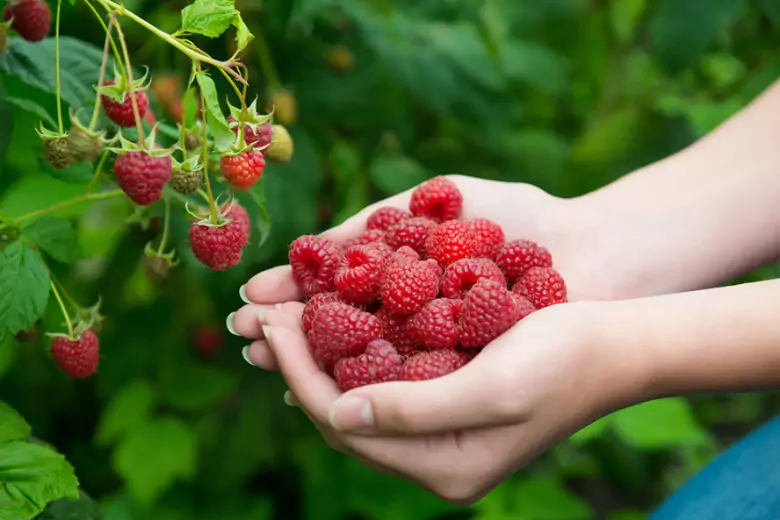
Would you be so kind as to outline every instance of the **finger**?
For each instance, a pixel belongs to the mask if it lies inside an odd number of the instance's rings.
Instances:
[[[250,345],[243,348],[242,351],[242,355],[248,364],[270,371],[274,371],[278,370],[278,365],[270,348],[265,340],[257,340]]]
[[[289,265],[283,265],[259,273],[251,278],[247,283],[239,292],[242,297],[246,297],[245,301],[248,303],[265,304],[275,304],[279,302],[292,301],[302,301],[304,296],[294,279]]]

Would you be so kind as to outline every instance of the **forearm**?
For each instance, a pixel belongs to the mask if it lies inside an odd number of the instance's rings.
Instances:
[[[631,174],[600,190],[571,201],[576,215],[583,215],[588,236],[596,236],[595,243],[589,244],[595,259],[611,276],[610,296],[616,299],[713,287],[780,256],[780,89],[779,81],[749,106],[709,135],[682,152]]]

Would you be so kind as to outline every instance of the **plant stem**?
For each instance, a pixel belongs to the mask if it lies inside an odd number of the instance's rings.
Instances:
[[[202,126],[203,126],[202,133],[203,146],[202,147],[202,156],[204,175],[204,180],[208,198],[210,217],[210,222],[215,225],[218,224],[218,218],[216,206],[214,199],[209,176],[208,167],[209,156],[208,147],[205,143],[206,143],[208,135],[208,129],[206,119],[206,109],[201,110]],[[206,107],[205,96],[201,90],[200,92],[201,104],[202,107]]]
[[[53,293],[59,306],[65,320],[68,330],[69,338],[72,340],[76,340],[72,323],[66,308],[61,297],[56,285],[53,280],[50,280],[50,285]]]
[[[106,32],[106,37],[103,52],[101,67],[98,80],[98,87],[100,87],[103,83],[107,66],[110,43],[111,43],[111,34],[116,18],[112,13]],[[96,95],[92,116],[89,127],[90,132],[94,131],[98,121],[101,103],[100,104],[101,95],[99,90]]]
[[[135,89],[131,63],[124,33],[119,22],[116,22],[116,29],[120,42],[120,46],[124,56],[127,77],[128,89],[127,95],[129,95],[138,134],[138,144],[142,149],[145,148],[143,125],[135,94]]]
[[[157,253],[158,256],[163,256],[167,241],[169,233],[170,219],[170,202],[167,196],[164,200],[165,209],[164,218],[164,224],[163,231],[160,244]]]
[[[115,60],[115,64],[119,69],[120,73],[124,78],[125,73],[121,55],[114,39],[111,36],[110,42],[113,52]],[[87,5],[96,17],[107,34],[111,33],[110,32],[104,21],[98,12],[89,0],[85,0],[86,5]],[[116,19],[115,16],[112,12],[112,18]]]
[[[109,154],[109,150],[103,151],[103,153],[95,168],[92,180],[90,182],[85,190],[85,194],[89,194],[91,190],[95,187],[101,176],[103,167],[108,158]]]
[[[50,270],[50,277],[55,283],[58,286],[62,296],[64,296],[65,300],[73,306],[76,310],[80,309],[80,305],[78,303],[69,293],[62,282],[59,281],[54,274]]]
[[[113,190],[113,191],[91,194],[85,194],[63,202],[25,214],[15,220],[18,223],[67,208],[85,202],[115,198],[125,195],[122,190]]]
[[[58,119],[59,133],[63,135],[64,128],[62,112],[61,91],[60,62],[60,26],[61,0],[58,0],[57,6],[55,28],[55,60],[56,64],[55,69],[56,93],[57,113]]]

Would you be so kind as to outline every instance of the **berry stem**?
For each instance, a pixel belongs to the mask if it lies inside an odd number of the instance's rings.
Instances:
[[[168,239],[170,223],[170,202],[168,197],[164,197],[164,202],[165,207],[164,214],[164,224],[163,231],[160,244],[157,253],[158,256],[163,256],[166,245]]]
[[[70,207],[79,204],[86,202],[116,198],[124,196],[124,192],[119,189],[111,191],[99,193],[82,195],[66,201],[28,213],[16,219],[17,224],[24,221],[32,219]]]
[[[104,80],[107,66],[110,44],[112,40],[110,35],[116,20],[116,16],[112,14],[106,29],[106,37],[104,45],[101,67],[98,80],[98,87],[102,85]],[[92,132],[97,125],[101,103],[100,104],[101,94],[99,90],[98,90],[95,101],[92,116],[89,127],[89,131]]]
[[[122,58],[113,36],[110,36],[110,42],[115,59],[115,63],[119,69],[121,76],[125,77],[124,67]],[[94,6],[89,0],[85,0],[86,4],[93,13],[107,34],[110,34],[110,30],[101,16]],[[116,17],[114,13],[111,13],[114,22]]]
[[[103,151],[103,153],[95,168],[92,180],[89,183],[85,191],[85,195],[88,195],[98,182],[101,177],[102,173],[103,167],[108,158],[109,154],[109,150]]]
[[[215,201],[213,195],[208,168],[209,156],[208,146],[206,145],[208,134],[208,128],[206,118],[206,109],[201,110],[202,126],[202,138],[203,142],[202,151],[203,170],[204,176],[204,181],[206,188],[209,206],[210,222],[215,225],[218,224],[218,215]],[[205,96],[201,89],[200,94],[202,108],[206,106]]]
[[[69,293],[62,282],[59,281],[53,273],[49,270],[51,280],[53,280],[57,286],[58,286],[62,296],[64,296],[65,300],[73,306],[77,310],[81,308],[79,304]]]
[[[64,131],[64,127],[62,111],[61,92],[60,58],[60,26],[61,0],[58,0],[57,4],[55,28],[55,63],[56,98],[59,133],[62,135]]]
[[[59,306],[64,318],[68,329],[69,337],[72,340],[76,340],[72,323],[69,315],[58,290],[56,285],[53,280],[50,280],[50,285],[53,293]]]
[[[145,141],[143,127],[143,123],[140,114],[135,94],[135,89],[131,63],[124,33],[118,21],[115,25],[119,40],[120,46],[124,56],[127,78],[128,88],[127,96],[129,94],[132,107],[138,135],[138,144],[143,150],[145,147]]]

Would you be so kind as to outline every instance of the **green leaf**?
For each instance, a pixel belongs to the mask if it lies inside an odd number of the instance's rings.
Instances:
[[[54,178],[70,184],[76,184],[83,185],[88,183],[94,178],[93,166],[89,163],[80,163],[71,165],[64,169],[59,169],[53,168],[47,161],[43,160],[39,163],[42,171],[50,175]]]
[[[23,439],[29,436],[31,432],[31,427],[19,413],[4,402],[0,401],[0,443]]]
[[[202,72],[196,75],[196,78],[204,98],[207,115],[208,124],[215,141],[215,145],[217,149],[224,150],[228,149],[235,140],[235,135],[230,129],[220,106],[217,90],[214,82],[206,73]]]
[[[614,413],[610,418],[620,436],[628,443],[644,449],[659,449],[675,447],[681,445],[700,444],[708,441],[709,437],[705,429],[698,425],[688,402],[681,398],[669,398],[651,401],[633,406]]]
[[[69,220],[50,216],[43,216],[34,220],[29,225],[22,227],[22,236],[47,253],[58,262],[67,263],[72,263],[80,257],[81,252],[75,229]]]
[[[623,0],[625,1],[614,2],[611,4],[610,13],[611,22],[615,33],[622,42],[628,42],[633,39],[640,22],[648,6],[647,0]]]
[[[239,11],[235,7],[235,0],[197,0],[192,4],[186,7],[181,11],[182,23],[181,33],[199,34],[211,38],[216,38],[220,36],[231,26],[237,27],[238,50],[244,49],[253,36],[246,26]]]
[[[21,330],[26,330],[36,322],[44,312],[48,302],[50,287],[50,280],[49,273],[38,252],[20,242],[15,242],[8,245],[0,251],[0,328],[8,329],[11,334],[15,334]]]
[[[271,217],[268,208],[265,179],[262,179],[251,188],[249,193],[252,198],[258,207],[258,213],[256,217],[251,219],[254,223],[260,235],[259,240],[253,239],[258,247],[262,247],[266,242],[270,236],[272,225]]]
[[[98,443],[105,446],[116,441],[134,430],[148,421],[154,408],[156,400],[155,390],[149,382],[140,379],[127,384],[119,391],[107,405],[101,418],[96,437]]]
[[[80,498],[76,499],[62,499],[50,502],[43,512],[34,520],[102,520],[101,512],[98,504],[82,492]]]
[[[376,157],[370,166],[370,175],[373,183],[385,196],[391,196],[414,187],[431,177],[430,173],[421,165],[412,159],[401,155],[383,154]]]
[[[232,374],[218,368],[192,363],[181,362],[177,364],[175,370],[166,374],[161,382],[160,393],[160,400],[171,406],[188,411],[203,411],[214,407],[224,400],[235,388],[237,381]]]
[[[6,96],[1,101],[7,102],[25,111],[35,115],[41,120],[49,125],[53,128],[57,125],[54,120],[47,111],[47,110],[35,102],[30,99]]]
[[[547,477],[540,476],[534,478],[519,480],[507,480],[475,506],[479,513],[474,520],[510,520],[514,519],[531,520],[590,520],[596,517],[595,513],[588,504],[565,488],[557,481]]]
[[[62,455],[46,446],[19,441],[14,441],[0,445],[0,519],[29,519],[42,511],[50,501],[64,498],[78,498],[78,481],[71,467]]]
[[[603,418],[586,426],[572,435],[569,440],[577,444],[583,444],[588,442],[601,436],[608,427],[609,425],[609,419]]]
[[[176,418],[163,418],[153,422],[149,422],[136,429],[122,441],[114,453],[113,462],[114,469],[123,478],[130,493],[141,505],[150,505],[178,479],[188,480],[195,474],[197,449],[195,434],[188,425]]]
[[[510,40],[505,46],[502,53],[502,67],[505,75],[510,79],[521,82],[548,93],[560,93],[567,87],[567,71],[566,64],[563,58],[550,49],[535,43],[517,40]]]

